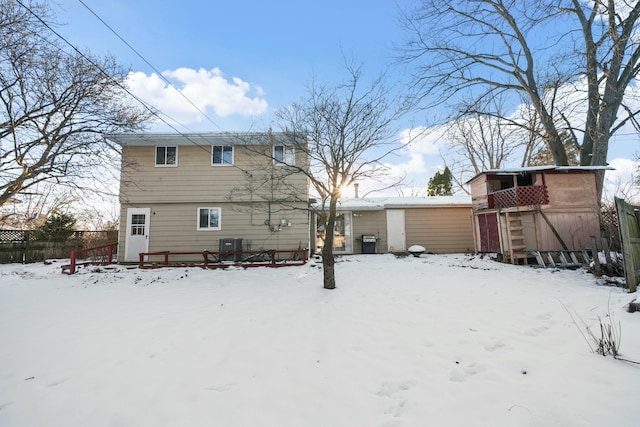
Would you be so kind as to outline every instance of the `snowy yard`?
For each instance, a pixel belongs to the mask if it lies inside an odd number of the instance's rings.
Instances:
[[[137,270],[120,267],[100,272],[89,266],[73,276],[60,275],[60,265],[0,265],[0,427],[59,426],[217,426],[330,427],[491,426],[638,426],[640,366],[592,353],[571,316],[593,326],[610,312],[622,328],[621,357],[640,362],[640,313],[627,313],[624,308],[636,295],[619,288],[601,285],[585,271],[558,271],[508,265],[462,255],[395,258],[391,254],[345,257],[336,266],[337,290],[323,290],[321,268],[312,265],[278,269],[257,268],[210,271],[187,269]]]

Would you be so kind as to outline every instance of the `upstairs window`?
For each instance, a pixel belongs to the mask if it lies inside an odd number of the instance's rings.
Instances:
[[[295,151],[293,146],[278,145],[280,146],[274,146],[273,152],[274,164],[280,164],[295,165]]]
[[[204,208],[198,208],[198,223],[197,230],[221,230],[221,208],[217,207],[211,208],[202,207]]]
[[[233,165],[233,146],[212,146],[212,165]]]
[[[155,166],[177,166],[177,146],[156,146],[156,151]]]

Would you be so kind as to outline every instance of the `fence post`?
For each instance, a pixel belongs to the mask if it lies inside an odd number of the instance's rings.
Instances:
[[[610,247],[606,238],[601,239],[603,251],[605,256],[606,264],[606,270],[608,275],[613,275],[613,271],[614,271],[612,259],[610,251]]]
[[[595,236],[590,236],[590,238],[592,246],[592,254],[594,265],[594,269],[595,273],[598,277],[602,275],[602,271],[599,258],[599,254],[597,244],[597,240]]]
[[[75,274],[76,266],[76,251],[71,251],[70,254],[70,269],[69,274]]]
[[[29,248],[30,231],[26,230],[24,236],[23,256],[22,257],[23,264],[27,264],[28,260],[27,256]]]

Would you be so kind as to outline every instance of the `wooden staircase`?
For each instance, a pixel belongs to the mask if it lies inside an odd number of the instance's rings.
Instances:
[[[521,214],[518,212],[506,212],[506,218],[507,230],[509,245],[508,257],[512,264],[518,264],[521,259],[525,265],[528,264],[528,260],[529,254],[526,250],[526,244],[523,224]]]

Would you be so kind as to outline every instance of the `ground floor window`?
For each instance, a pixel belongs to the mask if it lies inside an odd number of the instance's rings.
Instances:
[[[337,214],[334,230],[334,240],[333,244],[334,252],[339,253],[349,253],[353,252],[352,223],[352,217],[351,212]],[[324,245],[326,235],[326,231],[322,225],[318,226],[317,239],[317,246],[320,250]]]
[[[211,207],[203,207],[198,209],[198,223],[197,230],[221,230],[221,208],[217,207],[209,208]]]

